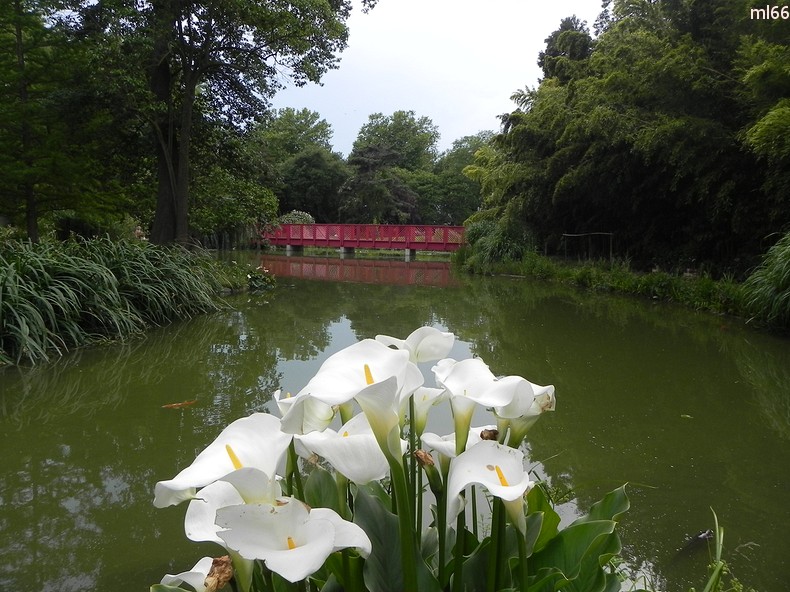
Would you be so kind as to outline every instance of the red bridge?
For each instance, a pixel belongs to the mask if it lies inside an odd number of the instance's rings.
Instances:
[[[455,251],[463,244],[464,226],[361,224],[285,224],[270,233],[264,233],[263,237],[271,244],[277,246],[302,247],[306,246],[321,247],[375,249],[392,249],[414,251]]]

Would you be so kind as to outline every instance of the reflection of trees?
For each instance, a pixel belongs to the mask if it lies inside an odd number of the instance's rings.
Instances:
[[[775,340],[767,336],[756,336],[751,340],[733,340],[727,348],[733,356],[744,379],[752,386],[755,398],[767,424],[782,440],[790,440],[790,354],[786,350],[786,343]]]
[[[152,331],[144,337],[126,342],[79,350],[53,363],[29,368],[4,368],[0,378],[3,388],[0,412],[4,420],[17,426],[32,423],[49,423],[71,413],[91,418],[100,408],[121,406],[128,398],[134,400],[140,397],[142,389],[167,390],[161,404],[210,396],[220,405],[230,397],[247,397],[260,406],[275,388],[278,382],[274,344],[261,337],[265,332],[249,329],[245,314],[230,309],[219,312]]]
[[[275,341],[279,359],[292,360],[308,360],[316,357],[329,346],[331,339],[329,324],[342,318],[344,305],[343,292],[344,285],[327,282],[313,282],[287,278],[279,278],[277,289],[264,297],[271,301],[271,306],[255,306],[250,313],[250,321],[273,336],[277,336]]]

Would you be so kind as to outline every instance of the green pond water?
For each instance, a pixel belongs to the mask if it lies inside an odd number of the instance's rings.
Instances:
[[[736,321],[644,301],[582,293],[568,288],[509,278],[465,278],[407,267],[394,274],[375,272],[319,272],[318,277],[344,277],[346,282],[279,277],[277,290],[261,295],[231,296],[224,311],[149,332],[143,338],[76,351],[53,363],[30,368],[0,367],[0,591],[142,591],[168,573],[183,571],[205,554],[219,554],[218,546],[188,542],[183,533],[184,506],[156,510],[152,504],[154,482],[174,476],[231,421],[252,411],[274,410],[269,397],[278,387],[296,393],[328,355],[356,341],[381,333],[402,337],[426,323],[455,333],[458,340],[451,357],[481,356],[496,374],[519,374],[538,384],[556,385],[557,411],[543,416],[530,434],[529,462],[538,476],[574,496],[560,508],[566,521],[611,490],[627,482],[632,507],[620,524],[628,565],[663,590],[702,589],[708,557],[706,546],[678,555],[688,537],[713,526],[712,507],[725,529],[725,555],[735,575],[761,592],[784,592],[790,575],[790,342],[744,328]],[[173,410],[162,405],[195,399],[195,404]],[[267,260],[266,265],[285,270],[281,260]],[[289,266],[306,269],[293,258]]]

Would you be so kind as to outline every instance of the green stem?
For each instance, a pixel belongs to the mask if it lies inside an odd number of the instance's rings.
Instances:
[[[438,556],[438,578],[440,585],[443,589],[446,581],[446,545],[447,523],[447,510],[444,492],[440,494],[434,493],[436,495],[437,511]]]
[[[519,532],[517,532],[520,572],[520,580],[521,584],[520,589],[525,592],[528,590],[528,570],[527,549],[526,536]]]
[[[416,564],[417,559],[413,526],[412,509],[413,500],[409,500],[409,490],[406,478],[405,468],[402,463],[402,459],[389,459],[391,477],[397,512],[401,545],[404,590],[414,591],[418,590]]]
[[[295,497],[301,500],[304,500],[304,494],[301,476],[299,469],[298,456],[295,450],[294,440],[292,439],[289,447],[287,463],[288,475],[288,481],[290,494],[294,495],[293,485],[295,485],[296,493]]]
[[[499,569],[500,541],[499,534],[502,510],[502,504],[498,498],[494,498],[492,512],[490,541],[488,560],[488,570],[487,587],[486,592],[494,592],[498,589]]]
[[[417,435],[414,427],[415,415],[414,395],[409,397],[409,450],[408,454],[409,462],[409,472],[410,500],[412,504],[412,513],[415,517],[415,532],[421,532],[421,488],[418,488],[418,473],[421,477],[421,472],[414,454],[417,449]],[[417,505],[416,509],[414,504]]]
[[[351,517],[348,511],[348,480],[345,476],[338,472],[337,471],[335,476],[340,514],[343,519],[350,521]]]
[[[462,510],[458,516],[456,524],[456,539],[454,553],[454,572],[452,590],[454,592],[462,592],[463,588],[463,569],[465,521],[465,510]]]
[[[472,528],[472,532],[475,538],[475,539],[479,540],[478,535],[478,520],[477,503],[476,486],[472,484],[471,491],[471,495],[472,497],[471,502],[473,521]]]

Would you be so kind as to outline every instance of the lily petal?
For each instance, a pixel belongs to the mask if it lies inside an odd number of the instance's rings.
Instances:
[[[324,458],[340,473],[356,484],[363,484],[384,478],[389,473],[389,465],[373,433],[365,414],[357,414],[337,432],[329,428],[322,432],[314,432],[296,437],[310,451]]]
[[[485,486],[491,494],[507,502],[517,500],[518,513],[514,512],[514,505],[508,506],[508,512],[516,522],[518,527],[523,528],[518,515],[523,519],[523,495],[533,484],[523,466],[523,454],[520,450],[501,445],[493,441],[484,440],[473,446],[451,461],[447,484],[447,514],[449,523],[462,510],[461,494],[467,486],[476,483]]]
[[[412,362],[419,363],[439,360],[447,356],[452,348],[455,338],[454,334],[440,331],[434,327],[426,326],[414,331],[404,340],[384,335],[377,335],[376,340],[388,346],[393,346],[408,351]]]
[[[166,507],[194,497],[196,489],[210,484],[238,468],[236,464],[258,468],[268,475],[274,475],[281,458],[291,441],[291,436],[281,432],[279,419],[274,416],[263,413],[257,413],[237,420],[227,426],[211,444],[198,455],[191,465],[183,470],[171,480],[156,483],[154,505],[158,507]]]
[[[341,525],[342,530],[338,536],[336,526],[342,519],[330,510],[324,509],[317,513],[295,498],[281,498],[277,505],[259,504],[236,506],[223,508],[217,511],[217,524],[225,529],[218,532],[229,548],[237,550],[243,558],[264,560],[268,568],[292,582],[303,580],[319,569],[333,551],[358,545],[362,553],[369,552],[370,542],[366,535],[355,525]]]
[[[177,586],[182,583],[188,584],[198,592],[206,591],[205,580],[213,564],[213,557],[202,557],[194,566],[190,571],[180,573],[175,575],[167,574],[163,577],[160,583],[166,585],[173,586]]]
[[[372,339],[366,339],[348,347],[330,356],[322,365],[317,373],[297,395],[308,394],[330,405],[338,405],[349,401],[370,384],[369,377],[376,381],[383,381],[391,376],[396,378],[399,391],[412,387],[410,378],[411,374],[407,376],[408,352],[392,349]],[[368,371],[363,371],[367,365]]]

